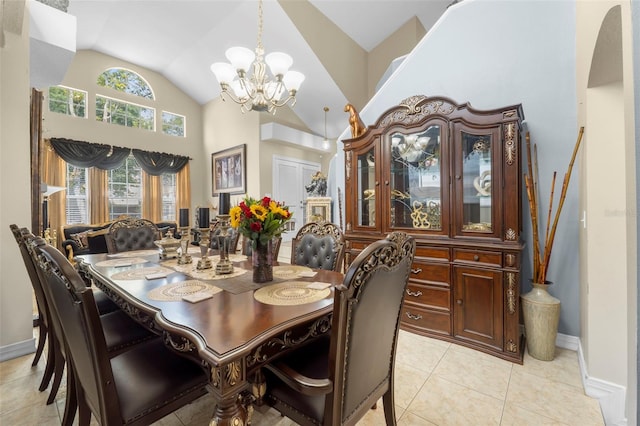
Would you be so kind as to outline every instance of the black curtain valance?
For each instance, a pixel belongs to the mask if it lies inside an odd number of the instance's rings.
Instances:
[[[84,168],[95,167],[104,170],[111,170],[120,167],[129,155],[131,150],[128,148],[124,148],[101,144],[97,144],[61,138],[51,138],[50,143],[55,152],[65,161],[75,166]]]
[[[50,143],[55,152],[65,161],[77,167],[95,167],[104,170],[111,170],[122,166],[127,157],[132,153],[141,167],[146,173],[157,176],[166,173],[177,173],[189,162],[189,157],[163,153],[152,152],[115,146],[78,141],[62,138],[50,138]]]
[[[133,148],[132,152],[141,168],[148,174],[156,176],[165,173],[177,173],[188,163],[189,157],[175,155],[163,153],[144,151]]]

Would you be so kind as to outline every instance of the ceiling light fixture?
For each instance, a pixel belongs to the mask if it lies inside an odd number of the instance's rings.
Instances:
[[[329,109],[326,105],[324,108],[325,115],[324,120],[324,139],[322,143],[322,147],[324,150],[328,150],[330,146],[329,139],[328,141],[327,134],[327,113]]]
[[[211,70],[215,75],[222,89],[221,97],[225,101],[225,94],[235,102],[241,105],[241,111],[266,111],[275,114],[276,108],[284,106],[291,101],[291,108],[296,104],[296,94],[305,77],[302,73],[295,71],[288,71],[294,60],[288,55],[280,52],[270,53],[263,58],[264,52],[262,41],[263,17],[262,0],[258,4],[258,25],[257,46],[254,53],[250,49],[243,47],[231,47],[224,54],[231,63],[218,62],[211,65]],[[273,76],[268,76],[266,68],[267,64]],[[253,72],[249,75],[250,66]]]

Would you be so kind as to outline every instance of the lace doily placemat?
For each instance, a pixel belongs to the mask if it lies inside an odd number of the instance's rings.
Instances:
[[[107,257],[112,258],[125,258],[140,257],[144,257],[154,255],[159,255],[159,249],[147,249],[145,250],[138,250],[116,253],[112,254],[108,254]]]
[[[160,266],[155,266],[153,267],[137,268],[119,272],[111,276],[111,279],[120,280],[140,280],[145,279],[145,276],[159,274],[163,274],[168,275],[174,271],[171,269]]]
[[[200,270],[197,269],[197,265],[200,258],[196,257],[192,257],[192,263],[182,265],[178,264],[177,259],[171,259],[162,262],[162,265],[189,276],[195,279],[210,280],[222,280],[237,277],[246,273],[246,270],[235,266],[233,272],[229,274],[216,275],[215,266],[217,262],[213,258],[209,258],[212,262],[212,268],[208,269]]]
[[[113,259],[97,262],[94,266],[101,267],[116,267],[127,266],[144,263],[148,262],[148,260],[142,258],[136,257],[131,258],[127,258]]]
[[[196,293],[201,294],[213,295],[222,291],[222,289],[211,284],[196,280],[182,281],[184,282],[173,283],[161,286],[149,291],[147,295],[150,299],[158,301],[181,301],[183,296],[191,295]]]
[[[253,297],[259,302],[272,305],[289,305],[287,306],[300,305],[315,302],[323,299],[327,297],[331,294],[331,288],[319,289],[309,288],[310,282],[296,281],[285,282],[269,285],[256,290]]]
[[[239,253],[233,253],[228,255],[231,262],[241,262],[247,260],[247,256]],[[201,250],[199,247],[191,246],[187,249],[187,253],[195,257],[201,257]],[[207,254],[214,264],[219,260],[219,254],[215,251],[211,251]]]
[[[280,265],[273,267],[273,276],[278,278],[285,279],[298,278],[304,276],[309,276],[314,275],[313,270],[305,266],[293,265]]]

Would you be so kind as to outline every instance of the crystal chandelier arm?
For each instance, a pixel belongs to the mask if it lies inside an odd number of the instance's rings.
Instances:
[[[281,107],[285,105],[290,101],[292,101],[290,106],[293,107],[296,103],[297,99],[296,98],[296,91],[289,91],[289,92],[286,98],[278,100],[277,99],[271,102],[274,107]]]

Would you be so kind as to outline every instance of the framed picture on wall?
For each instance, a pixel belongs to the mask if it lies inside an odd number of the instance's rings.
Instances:
[[[222,151],[216,152],[212,154],[212,192],[214,196],[221,193],[240,194],[246,193],[246,144],[242,144]]]

